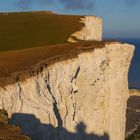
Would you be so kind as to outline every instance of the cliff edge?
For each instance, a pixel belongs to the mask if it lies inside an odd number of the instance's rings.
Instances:
[[[3,34],[0,34],[0,51],[16,50],[29,48],[40,47],[48,45],[61,44],[69,42],[76,42],[79,40],[87,40],[92,41],[90,40],[101,41],[102,39],[102,20],[100,17],[90,16],[85,16],[67,15],[53,14],[49,12],[21,12],[17,13],[10,13],[4,14],[0,13],[0,30]]]
[[[80,41],[76,43],[70,43],[42,45],[42,47],[19,50],[0,52],[0,108],[6,109],[11,118],[10,123],[18,125],[22,128],[25,134],[32,138],[32,140],[77,140],[124,140],[125,136],[125,128],[126,116],[127,100],[129,96],[128,83],[128,72],[135,46],[125,43],[106,41],[93,41],[94,39],[101,40],[101,18],[86,17],[83,20],[86,26],[80,29],[82,31],[77,30],[71,34],[67,39],[73,40],[71,42]],[[61,16],[56,18],[58,21]]]
[[[85,48],[77,48],[78,52],[74,55],[71,49],[72,54],[67,52],[65,59],[52,58],[56,61],[51,61],[51,58],[43,61],[42,65],[39,65],[37,71],[26,71],[25,74],[19,72],[15,77],[15,81],[6,85],[6,84],[0,87],[0,107],[6,109],[12,118],[11,123],[21,126],[25,134],[29,136],[34,140],[36,139],[41,140],[46,140],[46,138],[54,139],[55,135],[64,139],[72,138],[77,140],[74,135],[68,136],[66,132],[72,133],[76,133],[76,126],[82,122],[86,127],[86,134],[96,134],[98,137],[107,134],[110,140],[124,140],[125,134],[125,127],[127,100],[129,96],[128,85],[128,70],[132,56],[133,56],[134,46],[117,42],[107,42],[101,47],[97,47],[98,45],[92,43],[87,51],[81,51]],[[63,127],[68,131],[64,131]],[[20,66],[19,63],[17,69]]]

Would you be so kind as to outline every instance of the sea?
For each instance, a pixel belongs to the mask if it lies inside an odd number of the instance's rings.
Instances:
[[[117,40],[131,44],[135,45],[135,50],[133,58],[131,64],[129,71],[129,77],[128,75],[129,83],[129,88],[132,89],[140,89],[140,37],[139,39],[137,38],[117,38],[119,39],[115,39]]]

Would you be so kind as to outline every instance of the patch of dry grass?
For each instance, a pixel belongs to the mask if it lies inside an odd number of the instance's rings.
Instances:
[[[78,30],[80,30],[83,25],[80,21],[81,16],[75,16],[61,15],[55,14],[48,12],[24,12],[22,13],[18,13],[0,14],[0,51],[14,50],[21,49],[36,47],[38,47],[46,45],[59,44],[66,43],[68,38],[69,38],[72,33]]]
[[[72,44],[70,43],[55,45],[50,45],[39,47],[26,49],[9,51],[0,52],[0,78],[3,78],[8,77],[12,74],[17,72],[21,72],[31,70],[36,70],[36,65],[40,63],[42,61],[46,61],[44,62],[48,65],[53,63],[57,61],[61,61],[67,59],[75,57],[77,57],[77,54],[82,52],[94,50],[94,48],[99,48],[104,47],[104,42],[92,41],[84,41],[86,42],[81,42]]]

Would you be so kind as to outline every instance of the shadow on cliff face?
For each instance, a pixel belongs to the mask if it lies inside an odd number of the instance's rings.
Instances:
[[[39,119],[37,119],[34,115],[30,114],[22,114],[16,113],[12,115],[12,117],[9,122],[10,124],[14,124],[20,126],[25,134],[29,136],[33,140],[109,140],[109,137],[107,133],[103,133],[105,134],[103,136],[99,136],[92,133],[88,134],[86,132],[86,125],[82,122],[78,123],[75,129],[76,132],[75,133],[69,132],[64,128],[62,127],[58,127],[56,128],[50,124],[45,124],[41,123]]]

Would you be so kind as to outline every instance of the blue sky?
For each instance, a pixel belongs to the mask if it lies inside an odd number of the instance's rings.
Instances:
[[[104,22],[104,27],[103,25],[104,31],[104,37],[109,38],[116,38],[120,37],[133,38],[140,38],[140,0],[0,0],[0,11],[3,12],[27,11],[36,10],[51,10],[57,12],[57,13],[68,14],[92,15],[96,15],[102,17]]]

